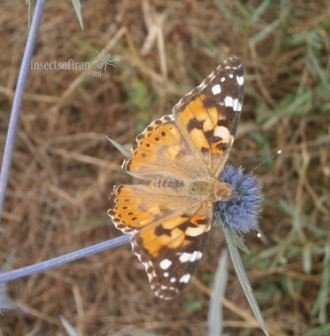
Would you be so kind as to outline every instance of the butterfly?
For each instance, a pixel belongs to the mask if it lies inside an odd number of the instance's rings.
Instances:
[[[196,87],[184,96],[173,108],[172,113],[154,121],[136,138],[136,142],[131,151],[131,157],[123,162],[124,170],[138,180],[137,184],[115,186],[111,197],[111,206],[108,212],[116,228],[123,232],[132,236],[131,243],[133,251],[145,268],[152,291],[161,299],[172,299],[188,284],[199,261],[202,257],[208,234],[211,228],[215,203],[221,201],[226,201],[234,197],[234,192],[230,185],[220,181],[219,177],[227,161],[234,139],[242,107],[244,86],[244,68],[239,58],[231,57],[224,61]]]

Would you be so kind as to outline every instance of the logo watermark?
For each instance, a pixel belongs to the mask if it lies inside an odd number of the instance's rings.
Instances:
[[[51,61],[31,61],[30,68],[31,70],[58,71],[86,71],[87,75],[100,78],[105,74],[106,74],[108,66],[116,67],[119,61],[118,57],[114,57],[109,53],[103,50],[97,54],[96,62],[82,62],[71,59],[64,61],[59,61],[55,60]]]
[[[115,67],[119,60],[117,59],[119,58],[114,57],[109,53],[108,53],[103,50],[97,56],[99,61],[96,66],[96,67],[99,71],[104,70],[104,72],[106,72],[107,66],[111,66]]]

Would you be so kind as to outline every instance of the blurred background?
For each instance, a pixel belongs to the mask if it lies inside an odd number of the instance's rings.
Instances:
[[[0,235],[0,261],[3,270],[21,267],[120,235],[106,214],[113,185],[132,181],[121,169],[122,157],[105,138],[105,134],[129,148],[138,133],[154,119],[170,112],[173,105],[215,68],[221,60],[236,54],[242,59],[246,70],[245,100],[237,137],[231,153],[231,162],[257,174],[263,184],[264,208],[260,222],[263,238],[258,238],[255,233],[248,234],[244,239],[251,252],[242,256],[251,282],[271,335],[319,336],[330,334],[330,222],[329,207],[330,165],[330,104],[329,57],[330,1],[281,0],[277,1],[186,0],[180,1],[116,1],[82,1],[83,31],[80,27],[70,1],[47,2],[33,58],[35,68],[31,69],[25,94]],[[208,306],[217,260],[225,244],[221,230],[213,229],[204,256],[191,284],[178,298],[172,301],[161,301],[153,296],[143,268],[127,245],[50,271],[10,283],[7,290],[17,309],[0,314],[0,335],[67,335],[60,317],[72,325],[79,335],[138,335],[142,336],[173,335],[206,335]],[[28,11],[24,1],[0,1],[0,144],[3,148],[16,81],[28,30]],[[262,335],[246,301],[231,265],[223,314],[226,335]],[[72,69],[40,68],[41,62],[70,62]],[[92,65],[93,71],[83,68],[82,61]],[[283,155],[272,157],[280,148]]]

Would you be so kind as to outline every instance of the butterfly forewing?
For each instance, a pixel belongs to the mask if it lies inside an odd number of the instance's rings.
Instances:
[[[194,179],[207,175],[207,169],[197,162],[194,157],[192,150],[182,135],[180,130],[175,123],[172,116],[165,116],[154,121],[137,137],[135,146],[132,149],[130,159],[124,162],[124,167],[127,172],[139,178],[146,179],[169,177],[189,179]]]
[[[176,122],[184,137],[194,152],[198,155],[200,160],[207,166],[210,174],[217,177],[223,168],[227,158],[234,139],[240,116],[243,101],[244,85],[244,70],[241,61],[236,57],[232,57],[222,63],[198,86],[180,100],[173,108]]]

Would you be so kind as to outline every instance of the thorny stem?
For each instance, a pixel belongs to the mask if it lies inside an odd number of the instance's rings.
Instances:
[[[24,92],[29,71],[33,51],[36,43],[37,35],[43,13],[44,5],[45,0],[37,0],[32,21],[24,51],[24,53],[19,73],[11,112],[6,141],[4,151],[0,174],[0,224],[1,220],[5,197],[5,193],[7,186],[14,148],[15,140]]]
[[[129,243],[131,239],[131,235],[123,235],[110,240],[109,240],[86,247],[57,257],[18,269],[6,272],[0,274],[0,283],[14,280],[47,270],[70,262],[75,261],[100,252],[118,247]]]

